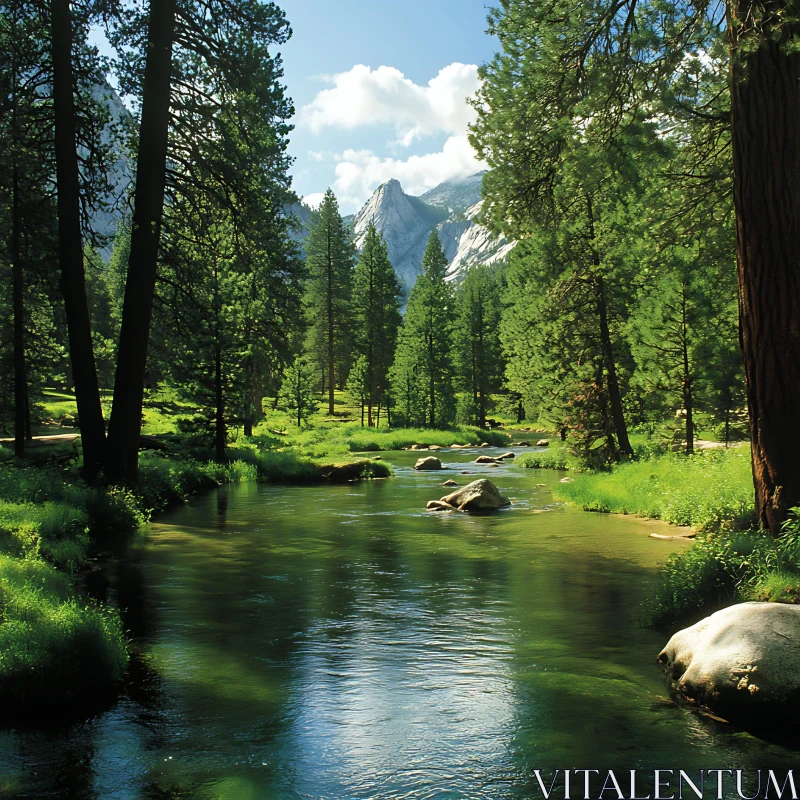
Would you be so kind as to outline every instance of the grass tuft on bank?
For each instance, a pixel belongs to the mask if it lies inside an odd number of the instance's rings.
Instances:
[[[661,584],[648,610],[649,621],[656,626],[672,626],[678,623],[689,624],[710,613],[734,602],[756,601],[799,603],[800,597],[800,509],[793,509],[794,516],[788,521],[779,537],[760,531],[724,531],[700,535],[686,553],[671,556],[661,572]]]
[[[568,449],[563,443],[553,441],[547,449],[530,451],[518,456],[515,460],[515,465],[526,468],[541,469],[570,470],[577,470],[579,465],[577,459],[571,455]]]
[[[705,531],[746,529],[754,523],[753,488],[749,452],[743,448],[704,451],[690,457],[680,454],[670,454],[616,465],[611,471],[586,473],[559,487],[559,497],[584,510],[639,515]]]

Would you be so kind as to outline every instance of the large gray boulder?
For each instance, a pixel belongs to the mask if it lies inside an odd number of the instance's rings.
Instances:
[[[430,510],[456,510],[469,512],[492,511],[510,505],[510,500],[501,495],[498,489],[490,480],[480,479],[469,484],[446,496],[437,501],[430,501],[426,507]]]
[[[777,603],[747,602],[726,608],[675,634],[658,657],[668,674],[686,697],[732,719],[777,719],[793,723],[800,723],[800,607]]]
[[[438,458],[430,456],[432,457],[419,458],[413,468],[416,470],[439,470],[443,469],[441,462]]]

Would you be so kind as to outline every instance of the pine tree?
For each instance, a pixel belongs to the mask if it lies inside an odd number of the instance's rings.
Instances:
[[[461,389],[464,393],[464,422],[485,427],[487,411],[490,395],[500,389],[504,372],[504,362],[500,341],[500,327],[501,307],[498,283],[489,266],[479,265],[468,269],[455,294],[456,321],[455,328],[455,351]]]
[[[286,151],[292,105],[283,93],[280,56],[271,52],[273,46],[285,42],[292,33],[283,13],[276,5],[255,0],[213,0],[201,2],[150,1],[146,12],[135,4],[123,5],[113,41],[122,55],[120,81],[123,89],[142,97],[129,257],[114,396],[107,447],[107,473],[116,482],[134,482],[138,467],[138,444],[159,253],[173,218],[180,229],[179,212],[215,207],[238,250],[236,257],[247,263],[247,251],[255,241],[259,257],[266,252],[274,272],[268,288],[281,287],[276,275],[286,267],[289,287],[295,284],[294,267],[287,263],[286,238],[281,234],[288,224],[284,210],[292,201],[288,171],[291,161]],[[281,291],[276,291],[276,306],[286,299]]]
[[[391,377],[393,398],[405,424],[419,423],[432,428],[445,426],[453,422],[455,413],[453,346],[453,320],[454,308],[453,293],[445,278],[448,262],[437,234],[434,230],[430,235],[422,263],[422,271],[410,293],[404,322],[400,335]],[[416,418],[403,415],[403,407]]]
[[[371,399],[368,363],[367,358],[361,354],[353,363],[350,370],[345,388],[349,401],[354,405],[360,408],[361,425],[364,426],[365,420],[365,408]]]
[[[796,124],[800,115],[800,52],[793,44],[800,34],[796,3],[731,0],[712,10],[706,2],[679,3],[630,0],[572,4],[535,0],[506,0],[490,14],[490,28],[502,44],[502,51],[481,70],[482,89],[474,104],[479,117],[470,140],[491,168],[484,182],[486,216],[505,234],[518,235],[540,219],[550,203],[565,146],[585,139],[591,126],[598,146],[612,152],[629,125],[648,116],[654,125],[666,124],[679,142],[683,131],[672,129],[674,122],[689,115],[706,128],[707,159],[695,161],[696,170],[674,170],[674,181],[703,187],[694,193],[724,196],[733,178],[741,336],[752,439],[751,450],[757,512],[762,526],[777,535],[791,508],[800,504],[800,472],[795,465],[800,444],[800,419],[795,411],[800,401],[800,303],[797,290],[798,230],[800,147]],[[717,93],[684,92],[681,77],[697,52],[718,61],[725,79]],[[715,181],[720,163],[730,164],[724,181]]]
[[[318,396],[316,390],[316,378],[312,367],[306,358],[297,356],[285,372],[279,398],[279,406],[287,411],[296,422],[298,429],[318,410],[319,406]]]
[[[646,283],[634,314],[629,323],[633,354],[637,364],[636,378],[649,392],[656,391],[663,402],[684,422],[683,438],[686,454],[694,452],[695,422],[702,366],[700,344],[709,331],[707,330],[713,311],[710,305],[706,277],[697,263],[696,252],[681,249],[662,254],[664,271],[651,277]]]
[[[400,309],[400,286],[389,258],[385,242],[374,226],[370,223],[354,274],[353,287],[353,307],[355,352],[365,360],[367,393],[367,424],[371,427],[379,422],[381,405],[388,387],[388,374],[394,357],[401,320]],[[377,404],[378,408],[377,421],[373,410]]]
[[[325,364],[326,385],[328,396],[328,414],[334,414],[334,389],[345,382],[350,360],[352,322],[351,305],[354,253],[352,237],[341,217],[335,195],[328,188],[305,245],[308,280],[306,301],[310,326],[308,338],[309,350],[315,362]]]

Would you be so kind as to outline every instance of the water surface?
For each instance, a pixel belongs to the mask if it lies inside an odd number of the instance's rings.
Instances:
[[[649,539],[657,523],[580,512],[553,502],[552,491],[564,473],[467,464],[477,452],[443,452],[449,473],[413,473],[414,453],[383,454],[397,468],[391,480],[319,487],[229,486],[163,516],[106,576],[108,596],[120,605],[140,656],[122,698],[106,711],[77,722],[46,725],[33,722],[0,729],[0,793],[3,797],[220,799],[483,798],[494,800],[540,797],[532,770],[562,767],[616,769],[789,767],[795,753],[698,715],[673,701],[655,660],[666,636],[641,627],[642,605],[654,586],[656,565],[685,544]],[[425,513],[425,503],[446,493],[440,483],[448,477],[464,483],[480,475],[491,477],[515,505],[493,516]]]

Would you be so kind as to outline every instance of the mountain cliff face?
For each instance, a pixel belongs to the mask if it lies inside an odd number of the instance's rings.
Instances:
[[[393,179],[379,187],[357,215],[353,223],[357,246],[361,246],[371,221],[385,238],[391,260],[405,291],[410,290],[421,271],[421,262],[430,232],[436,229],[449,260],[448,279],[457,282],[465,270],[473,265],[495,263],[508,255],[515,243],[493,235],[484,227],[475,221],[481,207],[481,173],[460,181],[446,181],[420,197],[407,196],[398,181]]]
[[[356,246],[361,249],[369,226],[372,222],[385,238],[390,259],[404,288],[409,291],[416,279],[430,231],[443,221],[446,215],[443,210],[425,204],[420,199],[405,194],[399,182],[393,179],[379,187],[353,220]]]

